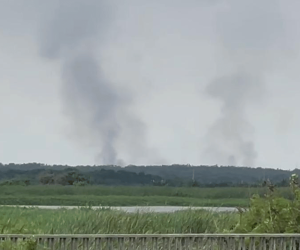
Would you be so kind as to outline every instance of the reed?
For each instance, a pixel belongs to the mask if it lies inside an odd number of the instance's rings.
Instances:
[[[226,213],[218,213],[200,210],[190,210],[171,213],[135,213],[131,214],[123,212],[105,209],[93,210],[89,208],[85,208],[68,210],[64,209],[52,210],[43,210],[35,208],[20,208],[2,207],[0,210],[0,234],[158,234],[191,233],[219,233],[231,229],[237,224],[238,218],[238,214]]]

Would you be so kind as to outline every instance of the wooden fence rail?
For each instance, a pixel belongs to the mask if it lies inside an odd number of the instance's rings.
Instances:
[[[59,250],[94,250],[98,249],[113,250],[257,250],[300,250],[300,234],[170,234],[166,235],[162,234],[144,234],[128,235],[130,234],[108,235],[15,235],[9,234],[7,235],[0,235],[0,249],[7,250],[21,249],[26,250],[40,250],[44,249]]]

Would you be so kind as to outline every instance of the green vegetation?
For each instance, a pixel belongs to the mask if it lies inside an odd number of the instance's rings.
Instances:
[[[239,222],[233,231],[233,232],[250,233],[293,233],[297,234],[300,233],[300,198],[299,179],[297,174],[293,174],[290,179],[291,192],[293,196],[292,201],[281,196],[280,194],[271,183],[268,183],[268,192],[264,196],[254,195],[251,200],[249,211],[245,212],[241,212]]]
[[[0,205],[61,205],[84,206],[88,205],[97,206],[132,206],[139,205],[143,206],[148,205],[152,206],[159,205],[197,206],[247,206],[249,203],[249,198],[254,194],[263,192],[263,188],[188,188],[158,187],[148,186],[139,188],[126,186],[122,187],[94,186],[65,186],[53,185],[41,186],[33,185],[31,186],[2,186],[0,189]]]
[[[5,249],[14,250],[36,250],[38,245],[36,241],[37,240],[31,239],[27,239],[22,242],[14,243],[10,241],[5,241],[1,243],[0,244],[0,249],[7,250]],[[43,248],[43,250],[46,250],[46,248]]]
[[[222,188],[193,188],[177,187],[179,188],[171,187],[162,187],[144,186],[140,187],[120,186],[115,187],[105,186],[82,186],[84,187],[68,186],[52,185],[40,186],[34,185],[25,187],[19,186],[4,186],[0,187],[0,196],[6,195],[17,196],[59,196],[63,195],[72,196],[84,196],[88,195],[103,196],[127,196],[138,197],[140,196],[145,197],[152,196],[175,197],[182,197],[204,199],[218,199],[227,198],[225,199],[233,198],[248,199],[254,194],[263,194],[267,188],[238,188],[234,187]],[[289,188],[280,188],[279,190],[283,193],[288,193]]]
[[[219,213],[200,210],[189,210],[172,213],[128,213],[106,209],[93,210],[88,207],[77,209],[67,210],[63,209],[55,210],[42,210],[35,208],[22,208],[0,207],[0,234],[48,234],[164,234],[207,233],[300,233],[300,198],[299,179],[297,175],[293,174],[290,179],[290,192],[293,199],[287,199],[282,196],[288,190],[277,190],[270,182],[266,182],[265,194],[254,194],[250,201],[250,207],[246,210],[240,209],[240,213]],[[15,245],[10,242],[2,242],[0,246],[5,249],[16,249],[31,250],[36,249],[37,242],[32,239]],[[250,243],[248,239],[245,243],[247,248]],[[256,189],[249,192],[256,191],[262,191]],[[296,243],[297,248],[300,246]]]
[[[130,214],[122,212],[107,210],[92,210],[88,208],[66,210],[62,209],[58,210],[47,210],[19,208],[2,208],[0,210],[0,230],[1,234],[101,234],[137,234],[141,233],[145,234],[158,233],[190,233],[194,232],[201,233],[216,233],[234,227],[238,220],[238,216],[233,214],[229,216],[228,214],[214,213],[203,211],[191,211],[191,210],[173,213],[166,213],[162,214],[158,213]],[[30,240],[15,245],[8,241],[0,244],[0,249],[25,250],[32,250],[36,249],[36,241]]]
[[[266,191],[266,187],[256,188],[233,187],[223,188],[189,188],[179,187],[177,188],[164,186],[162,187],[145,186],[139,187],[121,186],[117,187],[101,186],[78,186],[42,185],[34,185],[30,186],[0,186],[0,205],[55,205],[84,206],[88,205],[97,206],[157,206],[161,205],[178,206],[244,206],[248,206],[250,198],[255,194],[263,195]],[[292,199],[293,196],[288,188],[279,188],[277,192],[285,198]]]
[[[219,188],[215,189],[208,188],[206,189],[199,188],[195,189],[191,188],[152,187],[142,187],[138,188],[130,187],[117,187],[93,186],[80,187],[68,186],[29,186],[25,187],[19,186],[2,186],[0,189],[0,205],[59,205],[82,206],[90,205],[95,206],[132,206],[139,205],[144,206],[148,205],[153,206],[158,205],[193,206],[248,206],[249,192],[255,192],[255,190],[246,189],[228,188],[228,190]]]
[[[300,174],[300,170],[296,169],[292,171],[271,169],[242,167],[224,166],[201,166],[179,165],[147,166],[128,166],[123,168],[116,166],[78,166],[74,167],[59,165],[52,166],[38,163],[18,164],[9,164],[5,165],[0,163],[0,185],[22,185],[26,186],[31,185],[74,185],[78,186],[93,185],[124,186],[162,186],[185,187],[246,187],[250,186],[255,187],[259,187],[263,181],[269,179],[278,186],[288,186],[288,178],[292,173]]]
[[[105,196],[101,197],[93,196],[72,196],[74,197],[67,196],[63,196],[55,197],[51,196],[47,197],[40,196],[34,197],[18,197],[10,196],[2,198],[0,195],[0,205],[46,205],[69,206],[136,206],[180,206],[211,206],[220,207],[243,206],[247,206],[249,202],[247,199],[219,199],[215,200],[190,198],[174,197],[164,197],[162,196],[158,197],[154,196],[144,197],[116,196]]]
[[[190,233],[194,232],[201,233],[217,233],[229,228],[233,228],[238,220],[238,215],[230,214],[232,215],[203,211],[184,211],[173,213],[157,213],[129,214],[122,212],[107,210],[92,210],[88,208],[67,210],[62,209],[58,210],[48,210],[17,208],[2,208],[0,210],[0,229],[2,234],[97,234],[123,234],[180,233]],[[36,242],[32,240],[15,245],[8,241],[0,244],[0,249],[23,250],[32,250],[36,249]]]
[[[238,214],[214,213],[200,210],[196,211],[191,210],[172,213],[135,213],[133,214],[105,209],[94,210],[87,208],[76,209],[68,210],[64,209],[54,210],[44,210],[33,208],[14,208],[2,207],[0,210],[0,230],[2,234],[61,234],[119,234],[158,233],[212,233],[221,232],[225,229],[229,229],[234,227],[238,220]]]
[[[265,194],[261,195],[256,194],[251,198],[250,207],[246,212],[240,209],[240,213],[219,213],[200,210],[189,210],[172,213],[128,213],[107,209],[102,209],[94,210],[88,207],[69,210],[64,209],[54,210],[41,210],[36,208],[6,207],[0,207],[0,233],[5,234],[123,234],[147,234],[156,233],[160,234],[177,233],[273,233],[300,233],[300,212],[299,208],[300,202],[300,192],[297,175],[291,176],[291,192],[293,196],[292,200],[287,199],[282,197],[272,184],[268,183],[265,190]]]

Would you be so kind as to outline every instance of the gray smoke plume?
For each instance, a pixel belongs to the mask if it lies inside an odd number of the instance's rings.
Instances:
[[[116,114],[119,107],[122,103],[121,99],[102,76],[99,70],[99,66],[95,58],[91,55],[85,54],[76,56],[65,63],[63,70],[63,93],[64,101],[68,114],[76,124],[73,124],[87,130],[86,136],[97,145],[102,144],[102,151],[100,157],[101,161],[106,164],[118,164],[115,146],[116,141],[119,135],[120,127]],[[81,112],[87,112],[89,117],[85,118]],[[98,142],[93,139],[99,140]]]
[[[253,134],[253,128],[247,119],[246,114],[246,109],[248,105],[260,99],[264,90],[262,81],[257,77],[255,77],[246,73],[237,73],[239,74],[219,78],[207,86],[206,91],[211,97],[221,102],[222,106],[221,111],[221,117],[217,120],[215,122],[209,130],[207,136],[208,142],[208,146],[205,153],[213,159],[217,160],[223,164],[235,165],[240,164],[247,166],[253,166],[254,163],[257,156],[252,138]]]
[[[219,75],[207,86],[206,93],[211,97],[220,102],[222,106],[220,118],[216,120],[207,133],[207,147],[204,154],[211,160],[214,160],[223,164],[253,166],[257,157],[254,140],[254,127],[247,117],[247,109],[254,105],[264,97],[266,93],[266,84],[263,78],[266,72],[272,68],[273,57],[277,56],[280,50],[279,49],[284,43],[284,38],[285,31],[281,13],[281,9],[279,1],[275,1],[267,0],[262,2],[252,1],[243,1],[233,0],[223,5],[224,9],[219,11],[216,20],[215,25],[218,39],[225,61],[223,68],[230,68],[229,72],[234,72],[227,75]]]
[[[42,29],[41,34],[41,55],[50,59],[56,59],[62,63],[62,100],[65,113],[71,120],[80,143],[84,141],[87,145],[99,148],[100,153],[97,157],[98,163],[105,164],[122,164],[116,151],[116,144],[121,132],[121,118],[119,116],[123,109],[126,108],[127,102],[123,96],[111,84],[104,76],[101,70],[100,65],[96,57],[97,49],[106,38],[110,17],[108,17],[109,9],[104,5],[103,1],[95,0],[67,0],[57,2],[57,8],[47,23]],[[134,118],[129,114],[124,118],[127,123],[131,121],[135,126],[141,123],[136,123]],[[134,134],[137,139],[143,139],[143,135]],[[137,131],[142,131],[142,129],[137,129]]]

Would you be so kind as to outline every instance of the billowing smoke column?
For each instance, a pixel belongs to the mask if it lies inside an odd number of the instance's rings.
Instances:
[[[117,113],[123,108],[126,104],[111,84],[106,80],[101,71],[96,56],[97,48],[105,38],[107,33],[109,17],[107,16],[108,10],[101,0],[66,0],[64,1],[59,1],[53,16],[42,29],[41,36],[41,55],[46,58],[51,59],[55,59],[62,64],[62,98],[65,114],[69,117],[72,122],[79,139],[89,145],[99,148],[100,153],[97,158],[101,164],[120,164],[116,150],[116,142],[120,134],[121,128]]]
[[[86,130],[85,136],[97,145],[102,145],[102,151],[99,158],[104,164],[119,164],[116,151],[114,146],[119,134],[120,128],[116,113],[122,102],[121,100],[107,82],[101,77],[101,73],[99,71],[99,66],[95,58],[89,54],[83,54],[71,59],[64,64],[63,75],[63,79],[64,83],[63,88],[64,103],[69,114],[73,121],[78,123],[74,125]],[[88,117],[84,117],[87,113]],[[94,141],[94,139],[98,140],[100,141]]]
[[[208,130],[206,144],[208,145],[203,155],[216,163],[232,165],[254,166],[257,155],[255,148],[254,137],[254,127],[249,118],[248,119],[247,109],[254,105],[267,95],[267,88],[264,78],[268,71],[272,69],[272,63],[274,56],[279,55],[280,47],[284,45],[285,30],[282,18],[280,1],[275,1],[267,0],[263,2],[233,0],[229,4],[224,2],[223,9],[219,11],[216,17],[215,27],[218,40],[222,53],[221,55],[223,62],[221,71],[229,73],[221,73],[215,77],[213,81],[208,84],[206,92],[210,97],[220,102],[222,106],[220,116]]]
[[[246,117],[246,111],[247,105],[252,103],[259,99],[259,98],[263,92],[263,84],[260,79],[246,73],[237,73],[239,74],[219,78],[212,82],[207,86],[206,91],[211,97],[221,102],[222,105],[220,118],[216,120],[208,132],[207,138],[209,143],[207,148],[206,153],[210,158],[229,165],[243,164],[245,166],[253,166],[254,163],[257,156],[252,139],[253,131],[251,124]]]

